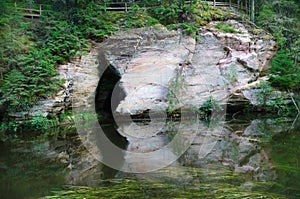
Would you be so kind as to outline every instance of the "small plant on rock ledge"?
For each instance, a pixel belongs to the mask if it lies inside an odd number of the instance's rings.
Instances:
[[[177,75],[173,78],[170,81],[169,86],[169,90],[167,96],[167,97],[169,104],[167,111],[170,114],[174,113],[179,107],[178,106],[180,103],[180,99],[177,98],[180,96],[182,96],[182,93],[185,86],[185,82],[184,77],[180,75],[178,68],[176,71]]]
[[[238,81],[237,66],[235,65],[231,65],[229,66],[229,70],[227,76],[227,77],[232,84]]]
[[[199,111],[199,115],[201,120],[209,120],[210,116],[211,116],[213,111],[217,111],[218,112],[223,110],[223,108],[218,101],[211,96],[210,96],[206,102],[200,107]]]
[[[234,25],[230,23],[220,22],[215,25],[215,26],[217,29],[226,33],[242,33],[242,32],[237,30],[232,27]]]
[[[257,95],[257,102],[260,109],[265,109],[267,105],[267,102],[273,90],[273,89],[268,82],[264,81],[262,81],[258,86],[259,91],[258,89],[256,93]]]

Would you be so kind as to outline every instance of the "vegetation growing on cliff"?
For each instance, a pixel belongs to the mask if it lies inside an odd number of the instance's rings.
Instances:
[[[77,56],[86,51],[90,46],[88,40],[101,41],[118,29],[113,23],[115,19],[110,16],[110,13],[104,11],[103,7],[92,2],[84,6],[75,6],[66,10],[63,3],[58,1],[54,2],[48,1],[49,5],[43,11],[43,15],[38,19],[31,19],[23,18],[22,14],[11,4],[6,4],[2,3],[5,7],[4,12],[1,13],[0,26],[1,31],[0,35],[0,104],[7,104],[9,111],[21,111],[26,110],[32,106],[37,100],[53,96],[60,88],[61,82],[54,77],[58,74],[55,70],[56,66],[70,61],[72,57]]]
[[[0,105],[6,105],[9,112],[22,111],[27,110],[34,105],[37,100],[47,98],[53,96],[60,88],[61,82],[54,77],[58,74],[55,70],[56,66],[70,61],[74,56],[78,56],[89,49],[90,45],[90,41],[101,41],[114,32],[123,28],[132,28],[153,25],[159,23],[167,25],[186,21],[187,17],[186,14],[190,13],[195,7],[189,5],[179,6],[177,1],[169,7],[165,7],[167,2],[149,9],[150,16],[137,6],[133,6],[131,10],[127,13],[118,13],[106,12],[106,7],[103,1],[48,1],[43,1],[43,13],[41,17],[37,19],[24,18],[21,12],[15,8],[13,1],[1,1],[1,5],[0,34]],[[24,1],[28,4],[22,4],[23,0],[16,3],[22,7],[42,3],[40,2]],[[151,2],[151,5],[157,5],[157,2]],[[190,28],[187,24],[185,27]],[[194,28],[191,32],[195,32]]]
[[[143,1],[127,12],[106,12],[109,1],[70,0],[66,1],[61,0],[51,1],[24,1],[32,5],[43,3],[43,15],[38,19],[24,18],[20,12],[15,7],[12,1],[1,1],[0,24],[0,106],[5,106],[10,111],[19,111],[26,110],[35,104],[37,100],[53,96],[60,88],[61,82],[54,77],[58,74],[55,70],[57,65],[65,63],[87,51],[90,47],[92,41],[100,42],[116,31],[122,29],[149,26],[160,23],[171,29],[182,29],[183,34],[189,34],[196,35],[197,30],[202,26],[213,20],[225,21],[230,18],[245,19],[231,12],[213,7],[204,2],[200,3],[193,1]],[[300,80],[299,75],[299,46],[300,42],[299,38],[299,1],[268,1],[256,0],[255,5],[255,19],[257,24],[265,28],[275,36],[281,50],[273,61],[272,75],[270,79],[271,84],[282,89],[298,90]],[[235,30],[220,23],[217,27],[224,31],[235,32]],[[16,1],[22,5],[23,1]],[[142,9],[145,5],[146,9]]]
[[[182,1],[163,2],[164,6],[158,6],[149,11],[150,15],[137,6],[127,13],[108,13],[104,5],[96,1],[74,0],[58,0],[52,1],[46,1],[49,5],[40,19],[26,19],[10,4],[3,4],[0,9],[0,104],[6,104],[11,111],[26,110],[32,106],[37,100],[50,97],[59,90],[61,82],[54,78],[58,74],[55,70],[56,66],[71,61],[73,57],[79,56],[90,48],[90,40],[100,42],[115,31],[125,29],[163,23],[173,30],[181,27],[186,34],[195,34],[199,27],[206,24],[211,20],[226,20],[230,14],[204,4],[180,6]],[[284,167],[283,174],[277,176],[284,184],[271,181],[265,182],[264,176],[268,175],[268,171],[263,169],[261,175],[263,182],[249,181],[249,177],[255,178],[253,170],[250,174],[238,175],[227,165],[225,170],[219,166],[213,170],[208,170],[209,165],[204,169],[192,169],[192,175],[188,175],[180,170],[167,171],[167,173],[157,174],[161,177],[159,182],[152,181],[127,179],[117,180],[109,180],[99,183],[100,188],[75,187],[67,187],[62,191],[56,191],[53,196],[49,196],[44,198],[156,198],[166,197],[191,198],[286,198],[284,194],[292,196],[295,192],[299,196],[298,184],[290,180],[297,179],[299,171],[297,158],[286,158],[286,154],[297,157],[298,138],[296,133],[287,132],[280,135],[273,136],[272,145],[279,150],[272,150],[272,157],[287,151],[284,146],[288,145],[292,151],[281,156],[275,157],[275,163],[270,161],[270,173],[274,175],[273,163],[275,168]],[[288,32],[283,32],[276,36],[281,48],[273,63],[271,83],[279,88],[297,91],[299,87],[299,43],[289,41]],[[5,174],[3,178],[8,178],[8,184],[20,180],[15,176],[15,172],[23,174],[25,162],[17,156],[12,158],[18,161],[8,165],[4,164],[0,165],[1,172]],[[25,128],[44,129],[58,124],[48,118],[36,117],[21,125]],[[212,97],[201,108],[205,120],[218,104]],[[265,107],[265,100],[271,91],[269,85],[261,85],[259,99],[262,103],[260,107]],[[40,164],[36,165],[32,164],[28,166],[35,169],[24,173],[33,179],[35,184],[38,184],[35,176],[40,176],[38,170],[44,166]],[[0,141],[1,139],[1,130],[14,130],[19,127],[17,122],[9,122],[0,124]],[[173,78],[173,90],[177,90],[184,86],[182,78]],[[262,151],[262,158],[268,159],[267,154],[256,145],[257,141],[246,136],[241,138],[254,142],[256,150]],[[231,66],[228,77],[233,83],[237,80],[235,68]],[[69,145],[65,147],[60,143],[55,143],[57,148],[63,148],[63,156],[73,150]],[[68,168],[77,170],[76,160],[71,155]],[[174,100],[172,108],[176,108],[178,101],[175,94],[170,92],[169,97]],[[60,118],[59,122],[73,123],[72,118],[67,116]],[[222,147],[226,144],[218,134],[213,134],[218,140],[218,144]],[[177,174],[183,179],[182,183],[173,176],[169,179],[163,176]],[[83,120],[95,119],[93,115],[82,115]],[[25,189],[31,189],[29,180],[20,179],[26,184]],[[274,106],[279,113],[283,112],[285,107],[277,107],[276,102]],[[233,138],[241,136],[239,131],[233,131]],[[260,156],[256,156],[250,160],[254,162],[260,160]],[[227,164],[222,158],[218,164]],[[247,144],[244,149],[248,151],[251,146]],[[195,14],[196,15],[187,15],[186,10]],[[95,176],[99,174],[95,172],[89,167]],[[9,170],[10,165],[17,169]],[[25,187],[14,186],[19,190]],[[289,2],[299,3],[299,1],[284,1]],[[56,172],[59,167],[52,167]],[[27,151],[25,155],[31,159]],[[155,11],[159,14],[156,19]],[[227,28],[228,32],[235,31]],[[220,25],[220,29],[227,29]],[[283,141],[277,143],[277,139]],[[274,188],[278,194],[274,194]]]
[[[270,71],[272,75],[270,79],[272,86],[278,87],[281,89],[298,90],[300,87],[300,42],[300,2],[292,0],[290,1],[258,1],[260,6],[258,10],[257,24],[261,26],[271,33],[276,39],[279,47],[279,50],[277,54],[272,63],[272,67]]]

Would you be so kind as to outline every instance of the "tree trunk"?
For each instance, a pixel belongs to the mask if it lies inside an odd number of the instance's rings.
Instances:
[[[249,16],[250,14],[249,9],[250,11],[249,5],[249,1],[251,0],[247,0],[245,1],[246,5],[245,3],[246,7],[246,15]]]
[[[255,18],[255,4],[254,0],[251,0],[251,21],[254,22]]]

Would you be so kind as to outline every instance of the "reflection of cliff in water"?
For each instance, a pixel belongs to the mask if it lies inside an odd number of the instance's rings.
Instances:
[[[183,146],[192,139],[194,139],[188,149],[173,165],[178,167],[187,166],[191,168],[196,167],[200,167],[206,169],[217,167],[235,173],[250,176],[252,181],[272,181],[277,178],[277,174],[274,168],[274,163],[270,155],[268,147],[261,145],[261,141],[270,135],[279,134],[286,131],[287,126],[292,122],[284,119],[280,123],[278,119],[253,119],[238,117],[238,115],[231,117],[225,122],[210,124],[196,120],[182,120],[178,122],[155,121],[155,119],[139,124],[132,122],[118,124],[118,128],[114,123],[111,107],[115,108],[118,102],[123,99],[124,94],[119,90],[120,95],[116,99],[111,100],[112,93],[119,78],[109,66],[103,74],[97,89],[96,100],[96,107],[97,113],[105,116],[99,122],[104,133],[97,131],[93,132],[95,137],[91,144],[95,144],[101,152],[102,157],[105,162],[112,163],[121,169],[129,165],[135,169],[142,169],[152,168],[162,163],[163,158],[168,158],[176,156]],[[94,184],[89,182],[89,176],[93,176],[93,182],[98,182],[106,178],[114,178],[118,171],[100,163],[96,160],[92,160],[92,156],[85,154],[81,159],[91,162],[88,166],[77,167],[77,172],[71,170],[70,175],[76,174],[71,178],[75,180],[71,184]],[[128,153],[124,153],[120,150],[116,151],[110,150],[105,139],[108,138],[114,145],[131,152],[136,152],[147,155],[149,153],[167,145],[174,137],[178,132],[180,128],[180,138],[164,152],[165,157],[162,157],[158,152],[156,155],[142,161],[136,159]],[[83,179],[82,176],[86,179],[81,181],[77,179]],[[110,84],[107,82],[115,82]]]
[[[120,165],[116,167],[121,167],[124,159],[124,155],[121,150],[116,150],[108,145],[105,138],[108,138],[111,143],[116,146],[120,149],[126,149],[127,145],[127,141],[125,137],[121,136],[116,129],[112,113],[115,109],[119,102],[124,98],[124,94],[120,88],[118,82],[120,78],[117,74],[113,67],[109,66],[103,73],[99,81],[96,93],[95,101],[97,114],[103,115],[103,118],[99,119],[99,123],[101,127],[101,131],[96,132],[96,143],[101,152],[102,157],[104,162],[109,164]],[[118,170],[113,169],[106,165],[103,165],[103,169],[104,177],[108,177],[112,178],[117,171]],[[119,95],[112,99],[112,95],[113,91],[119,93]],[[114,91],[115,89],[118,91]]]
[[[291,153],[285,154],[284,145],[273,147],[275,144],[280,142],[277,137],[281,139],[291,126],[293,121],[285,118],[283,119],[252,119],[235,116],[226,121],[224,125],[214,125],[201,122],[182,121],[173,123],[169,121],[166,126],[164,122],[144,123],[140,123],[138,126],[134,123],[124,123],[117,129],[122,135],[126,133],[129,139],[128,151],[149,152],[166,145],[173,137],[181,124],[182,132],[182,139],[178,139],[175,145],[170,148],[170,154],[175,154],[190,135],[194,125],[198,127],[198,131],[194,140],[189,148],[171,167],[145,174],[125,174],[104,166],[87,153],[81,153],[79,159],[78,164],[75,164],[69,175],[73,181],[69,181],[71,184],[97,186],[103,179],[114,178],[116,174],[125,175],[128,177],[149,178],[161,181],[191,183],[191,185],[195,182],[208,182],[216,180],[224,182],[228,179],[228,183],[232,183],[248,189],[255,189],[256,183],[262,183],[269,182],[265,185],[265,190],[270,190],[274,193],[279,186],[269,187],[273,184],[276,183],[278,179],[282,179],[281,172],[276,166],[276,148],[281,149],[282,156],[285,156],[287,160],[295,158],[291,157]],[[159,158],[153,157],[148,161],[140,162],[133,159],[126,154],[120,154],[120,167],[126,161],[133,163],[136,168],[146,167],[146,168],[159,163]],[[115,131],[112,124],[105,129],[105,132]],[[197,177],[195,173],[195,168],[202,169],[200,173],[197,172]],[[138,134],[141,139],[134,138]],[[295,149],[295,154],[300,152]],[[300,178],[295,175],[294,178]],[[241,180],[238,176],[242,176]],[[108,155],[112,153],[105,153]]]
[[[114,178],[118,171],[102,163],[103,162],[116,165],[117,167],[121,168],[124,160],[124,155],[122,150],[115,150],[110,144],[116,145],[119,149],[126,149],[127,145],[127,141],[125,137],[121,136],[116,129],[112,114],[112,109],[114,109],[119,101],[123,99],[123,93],[118,86],[119,77],[115,72],[112,67],[108,66],[103,72],[98,84],[95,97],[95,105],[96,113],[101,116],[98,121],[100,125],[96,124],[92,124],[85,130],[88,132],[86,136],[80,137],[82,142],[86,142],[85,147],[90,145],[88,151],[80,152],[77,150],[74,151],[75,156],[80,156],[72,166],[72,168],[67,179],[69,184],[80,185],[97,186],[102,179]],[[113,89],[117,89],[119,94],[117,99],[111,100]],[[101,159],[101,162],[98,160]]]

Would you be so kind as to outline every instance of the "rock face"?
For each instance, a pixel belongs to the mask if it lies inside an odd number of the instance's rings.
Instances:
[[[60,78],[65,80],[64,90],[60,91],[55,98],[42,101],[28,112],[9,114],[13,117],[22,118],[31,117],[35,115],[52,116],[63,112],[71,106],[72,95],[76,97],[73,102],[73,106],[77,107],[81,106],[93,109],[96,89],[100,78],[107,67],[114,68],[116,74],[121,77],[119,86],[125,94],[125,98],[120,103],[116,100],[116,114],[123,115],[135,115],[147,112],[165,112],[172,102],[173,109],[187,106],[197,108],[201,107],[207,100],[211,98],[237,109],[246,105],[258,106],[258,96],[260,91],[257,87],[261,80],[261,75],[270,67],[269,62],[276,52],[276,43],[269,37],[263,37],[255,35],[249,32],[244,25],[232,20],[225,22],[237,31],[233,33],[224,33],[216,28],[217,22],[213,22],[202,28],[199,38],[186,37],[182,36],[181,32],[169,31],[162,27],[141,28],[118,33],[111,37],[78,61],[58,67]],[[273,94],[273,100],[281,94]],[[117,99],[117,90],[112,99]]]
[[[167,98],[169,81],[176,75],[176,70],[188,60],[191,53],[190,51],[194,51],[195,41],[190,38],[182,38],[175,32],[170,32],[163,28],[151,28],[147,29],[138,29],[126,32],[121,32],[110,38],[103,44],[103,48],[106,52],[106,56],[110,63],[121,75],[120,85],[127,97],[121,102],[117,108],[117,112],[121,114],[129,114],[133,115],[142,113],[147,110],[156,111],[165,111],[168,105]]]
[[[232,20],[227,22],[230,26],[236,30],[235,33],[223,33],[215,27],[218,22],[212,22],[207,26],[202,28],[200,38],[196,40],[190,37],[182,37],[181,32],[169,31],[161,27],[138,29],[118,33],[102,44],[108,62],[121,74],[120,85],[125,92],[126,96],[119,105],[116,110],[117,114],[124,115],[128,114],[131,115],[141,114],[148,111],[159,112],[165,111],[172,101],[177,100],[175,108],[187,106],[200,107],[210,98],[226,103],[236,103],[257,105],[257,96],[259,92],[253,92],[253,87],[246,86],[260,79],[260,75],[269,68],[269,62],[276,52],[276,43],[270,38],[265,39],[251,33],[239,22]],[[170,92],[175,99],[171,99]]]

